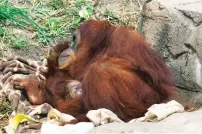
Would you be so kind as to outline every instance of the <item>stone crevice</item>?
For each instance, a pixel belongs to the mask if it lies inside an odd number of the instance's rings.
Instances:
[[[183,12],[183,15],[191,20],[195,26],[198,26],[202,24],[202,20],[200,21],[193,20],[195,19],[189,14],[191,14],[191,10],[190,12],[187,12],[183,10],[178,9],[178,12],[179,10],[182,14]]]
[[[170,56],[170,59],[171,57],[174,61],[175,60],[186,54],[189,54],[189,51],[183,51],[177,54],[173,54],[168,45],[165,45],[166,48]],[[168,58],[168,57],[167,56],[167,58]]]
[[[189,43],[184,43],[185,47],[190,50],[191,50],[192,53],[196,54],[197,58],[200,59],[201,62],[201,59],[198,53],[194,47]]]
[[[176,87],[182,90],[189,91],[189,92],[202,93],[202,91],[196,90],[194,89],[196,88],[192,88],[190,87],[189,89],[186,87],[180,85],[176,85]]]

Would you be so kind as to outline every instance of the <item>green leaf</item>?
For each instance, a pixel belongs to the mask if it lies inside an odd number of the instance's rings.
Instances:
[[[5,29],[1,28],[0,29],[0,36],[4,35],[5,31]]]
[[[86,8],[85,6],[84,8],[83,8],[79,11],[79,15],[81,18],[85,18],[85,19],[89,17],[89,13],[87,9]]]

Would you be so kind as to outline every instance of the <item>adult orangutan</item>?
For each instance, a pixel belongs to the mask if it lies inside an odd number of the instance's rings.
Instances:
[[[61,111],[73,115],[78,119],[72,122],[84,121],[86,113],[90,110],[101,108],[106,108],[116,113],[118,117],[125,121],[138,117],[143,116],[147,110],[147,108],[154,104],[168,101],[170,96],[175,89],[170,69],[164,62],[162,58],[151,48],[149,47],[149,43],[139,34],[131,29],[121,26],[112,26],[109,22],[105,21],[88,20],[88,21],[83,22],[75,33],[75,38],[76,46],[74,52],[69,48],[68,44],[59,45],[55,47],[53,52],[48,61],[49,72],[45,75],[47,79],[45,83],[33,89],[30,85],[36,85],[37,81],[31,78],[22,80],[14,80],[26,89],[29,98],[32,103],[37,104],[47,102],[53,105],[57,109]],[[58,59],[63,59],[60,61],[58,64]]]

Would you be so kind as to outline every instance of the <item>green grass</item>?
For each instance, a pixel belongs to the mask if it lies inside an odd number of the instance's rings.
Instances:
[[[26,46],[31,45],[28,37],[24,39],[18,40],[15,34],[6,29],[12,29],[13,27],[32,34],[35,36],[30,40],[34,40],[39,45],[47,45],[58,40],[69,37],[72,33],[78,26],[81,22],[91,17],[93,13],[94,9],[93,5],[89,2],[82,0],[69,1],[69,5],[64,5],[63,0],[51,0],[46,3],[42,1],[37,0],[29,6],[25,8],[21,8],[15,7],[7,0],[0,0],[0,27],[1,25],[0,32],[0,40],[3,45],[14,48],[20,49]]]
[[[6,24],[6,21],[9,21],[11,24],[16,25],[27,28],[29,26],[27,25],[32,25],[37,28],[38,28],[38,26],[33,20],[29,18],[25,11],[25,10],[13,7],[11,4],[8,0],[0,0],[0,21],[2,24]]]
[[[13,108],[10,103],[7,99],[3,99],[5,100],[0,100],[0,133],[2,131],[3,133],[3,127],[8,124],[8,118],[13,110]]]
[[[13,109],[10,103],[6,98],[5,100],[1,100],[0,103],[0,120],[7,118],[13,110]]]

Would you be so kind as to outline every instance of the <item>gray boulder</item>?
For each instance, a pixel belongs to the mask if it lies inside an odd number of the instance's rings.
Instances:
[[[181,95],[190,100],[201,104],[202,100],[202,69],[201,65],[202,59],[202,0],[150,0],[144,5],[142,15],[142,19],[140,25],[140,30],[146,38],[157,51],[163,56],[165,60],[171,67],[174,73],[176,85],[180,90]]]

